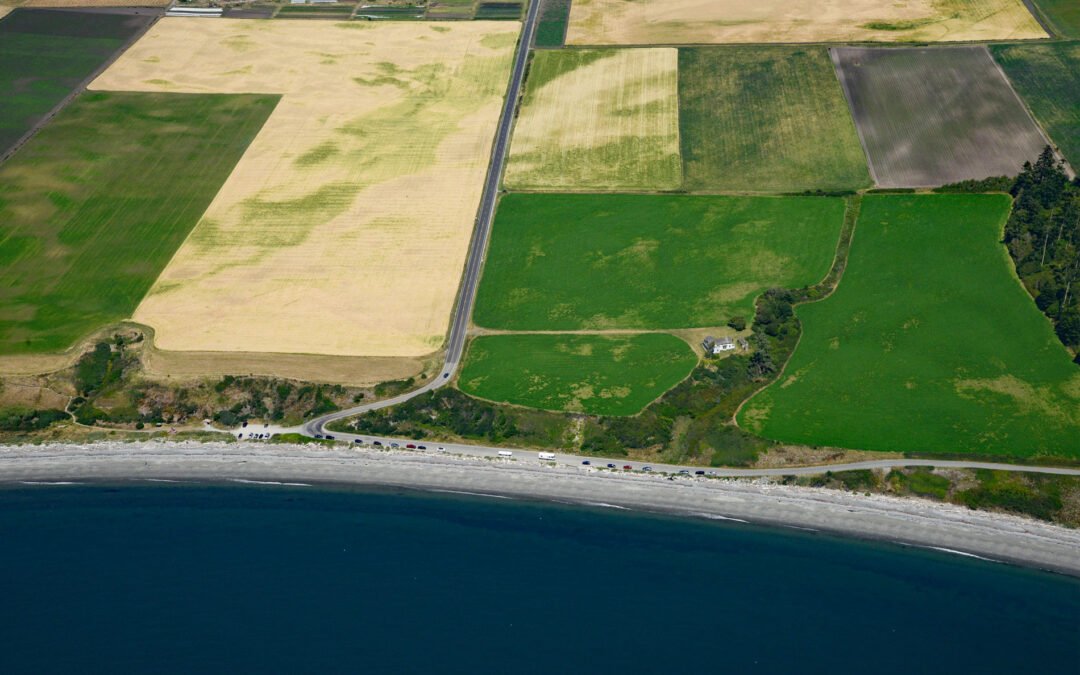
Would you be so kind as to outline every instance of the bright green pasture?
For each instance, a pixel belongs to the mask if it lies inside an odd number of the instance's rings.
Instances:
[[[500,202],[474,316],[477,325],[508,330],[665,329],[724,325],[734,314],[752,318],[754,298],[769,287],[799,287],[817,282],[830,270],[844,214],[844,201],[838,198],[657,195],[509,194]]]
[[[536,334],[502,335],[479,337],[472,342],[459,382],[461,391],[484,399],[543,409],[606,415],[630,415],[636,413],[687,376],[697,364],[697,357],[685,342],[669,334],[650,333],[633,335],[580,335]]]
[[[1034,0],[1035,5],[1048,21],[1054,30],[1064,37],[1080,38],[1080,3],[1075,0]]]
[[[731,47],[679,49],[680,134],[686,189],[694,190],[758,191],[763,192],[858,188],[872,184],[857,132],[826,49],[819,47]]]
[[[797,308],[805,332],[781,379],[748,402],[738,417],[742,426],[764,436],[787,442],[871,450],[1028,457],[1037,455],[1080,457],[1080,372],[1012,271],[1010,261],[1000,241],[1011,201],[1004,195],[872,195],[864,198],[846,271],[836,292],[826,300]]]
[[[60,11],[18,9],[0,23],[0,152],[6,150],[106,60],[146,21],[145,17]]]
[[[1035,116],[1072,165],[1080,167],[1080,42],[1013,45],[998,45],[991,48],[995,58],[1003,67],[1016,89],[1027,102]],[[1080,1],[1077,11],[1080,15]]]
[[[0,353],[24,353],[62,350],[98,327],[128,317],[205,210],[278,101],[275,95],[207,95],[87,92],[80,96],[0,169]]]

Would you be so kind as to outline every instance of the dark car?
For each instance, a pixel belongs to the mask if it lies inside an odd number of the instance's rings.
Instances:
[[[325,439],[326,438],[328,440],[336,440],[336,437],[332,435],[326,435]]]
[[[315,438],[318,439],[322,439],[324,438],[322,434],[315,434]]]
[[[704,470],[697,470],[696,472],[695,470],[695,475],[702,476],[706,475]]]
[[[421,450],[425,450],[427,449],[425,445],[419,445],[418,444],[417,449]]]
[[[583,460],[582,463],[582,465],[587,465],[585,466],[591,465],[591,462],[588,460]]]
[[[381,447],[383,445],[381,441],[375,440],[377,441],[373,441],[372,444],[374,446],[379,446]]]
[[[608,469],[613,469],[617,468],[615,464],[611,463],[610,463],[606,465]]]

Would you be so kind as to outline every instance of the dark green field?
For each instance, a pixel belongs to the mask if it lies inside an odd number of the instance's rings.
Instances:
[[[764,192],[862,188],[872,183],[853,121],[826,49],[817,47],[731,47],[679,49],[680,132],[686,188],[692,190],[719,190]]]
[[[25,353],[61,350],[101,326],[128,317],[205,210],[279,99],[270,95],[208,95],[88,92],[80,96],[0,169],[0,353]]]
[[[697,363],[697,357],[685,342],[671,335],[658,333],[633,335],[561,335],[539,334],[486,336],[475,339],[470,346],[459,384],[461,391],[484,399],[543,409],[606,415],[628,415],[636,413],[687,376]]]
[[[1036,6],[1055,31],[1063,37],[1074,38],[1080,38],[1080,3],[1075,0],[1034,0]]]
[[[538,0],[544,3],[539,11],[538,23],[535,35],[534,44],[538,47],[559,47],[563,46],[571,5],[571,0]]]
[[[0,155],[8,149],[46,114],[98,68],[136,32],[147,23],[149,17],[141,16],[86,13],[66,11],[17,9],[0,22]]]
[[[753,316],[753,299],[769,286],[798,287],[819,281],[829,271],[844,215],[844,201],[838,198],[804,197],[730,197],[722,196],[509,194],[500,202],[473,320],[480,326],[512,330],[667,329],[724,325],[733,315]]]
[[[515,2],[483,2],[478,5],[475,15],[475,20],[520,20],[522,12],[522,4]]]
[[[951,454],[971,453],[1009,457],[1080,457],[1080,372],[1014,274],[1009,258],[1000,242],[1011,199],[1003,195],[871,195],[864,198],[847,268],[836,293],[823,301],[797,308],[804,329],[800,343],[780,380],[746,403],[738,419],[744,428],[784,442],[872,450]]]
[[[1080,166],[1080,42],[1065,43],[1010,45],[998,45],[991,48],[995,58],[1005,70],[1017,91],[1025,100],[1040,123],[1073,166]],[[1080,1],[1077,6],[1080,13]]]

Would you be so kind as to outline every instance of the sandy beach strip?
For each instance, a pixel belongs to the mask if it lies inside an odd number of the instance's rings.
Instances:
[[[1080,531],[1010,515],[983,512],[925,500],[778,485],[761,481],[614,472],[593,467],[547,465],[536,460],[508,460],[425,453],[283,445],[146,441],[141,443],[64,444],[0,446],[0,486],[11,487],[25,484],[91,481],[101,482],[137,480],[377,486],[516,497],[719,519],[734,519],[756,524],[785,526],[928,547],[1080,576]]]

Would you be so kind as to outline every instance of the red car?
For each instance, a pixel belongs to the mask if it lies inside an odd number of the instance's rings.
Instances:
[[[416,449],[416,445],[414,444],[407,444],[406,447],[408,449]]]
[[[623,468],[625,470],[632,470],[632,466],[630,465],[624,465]]]

